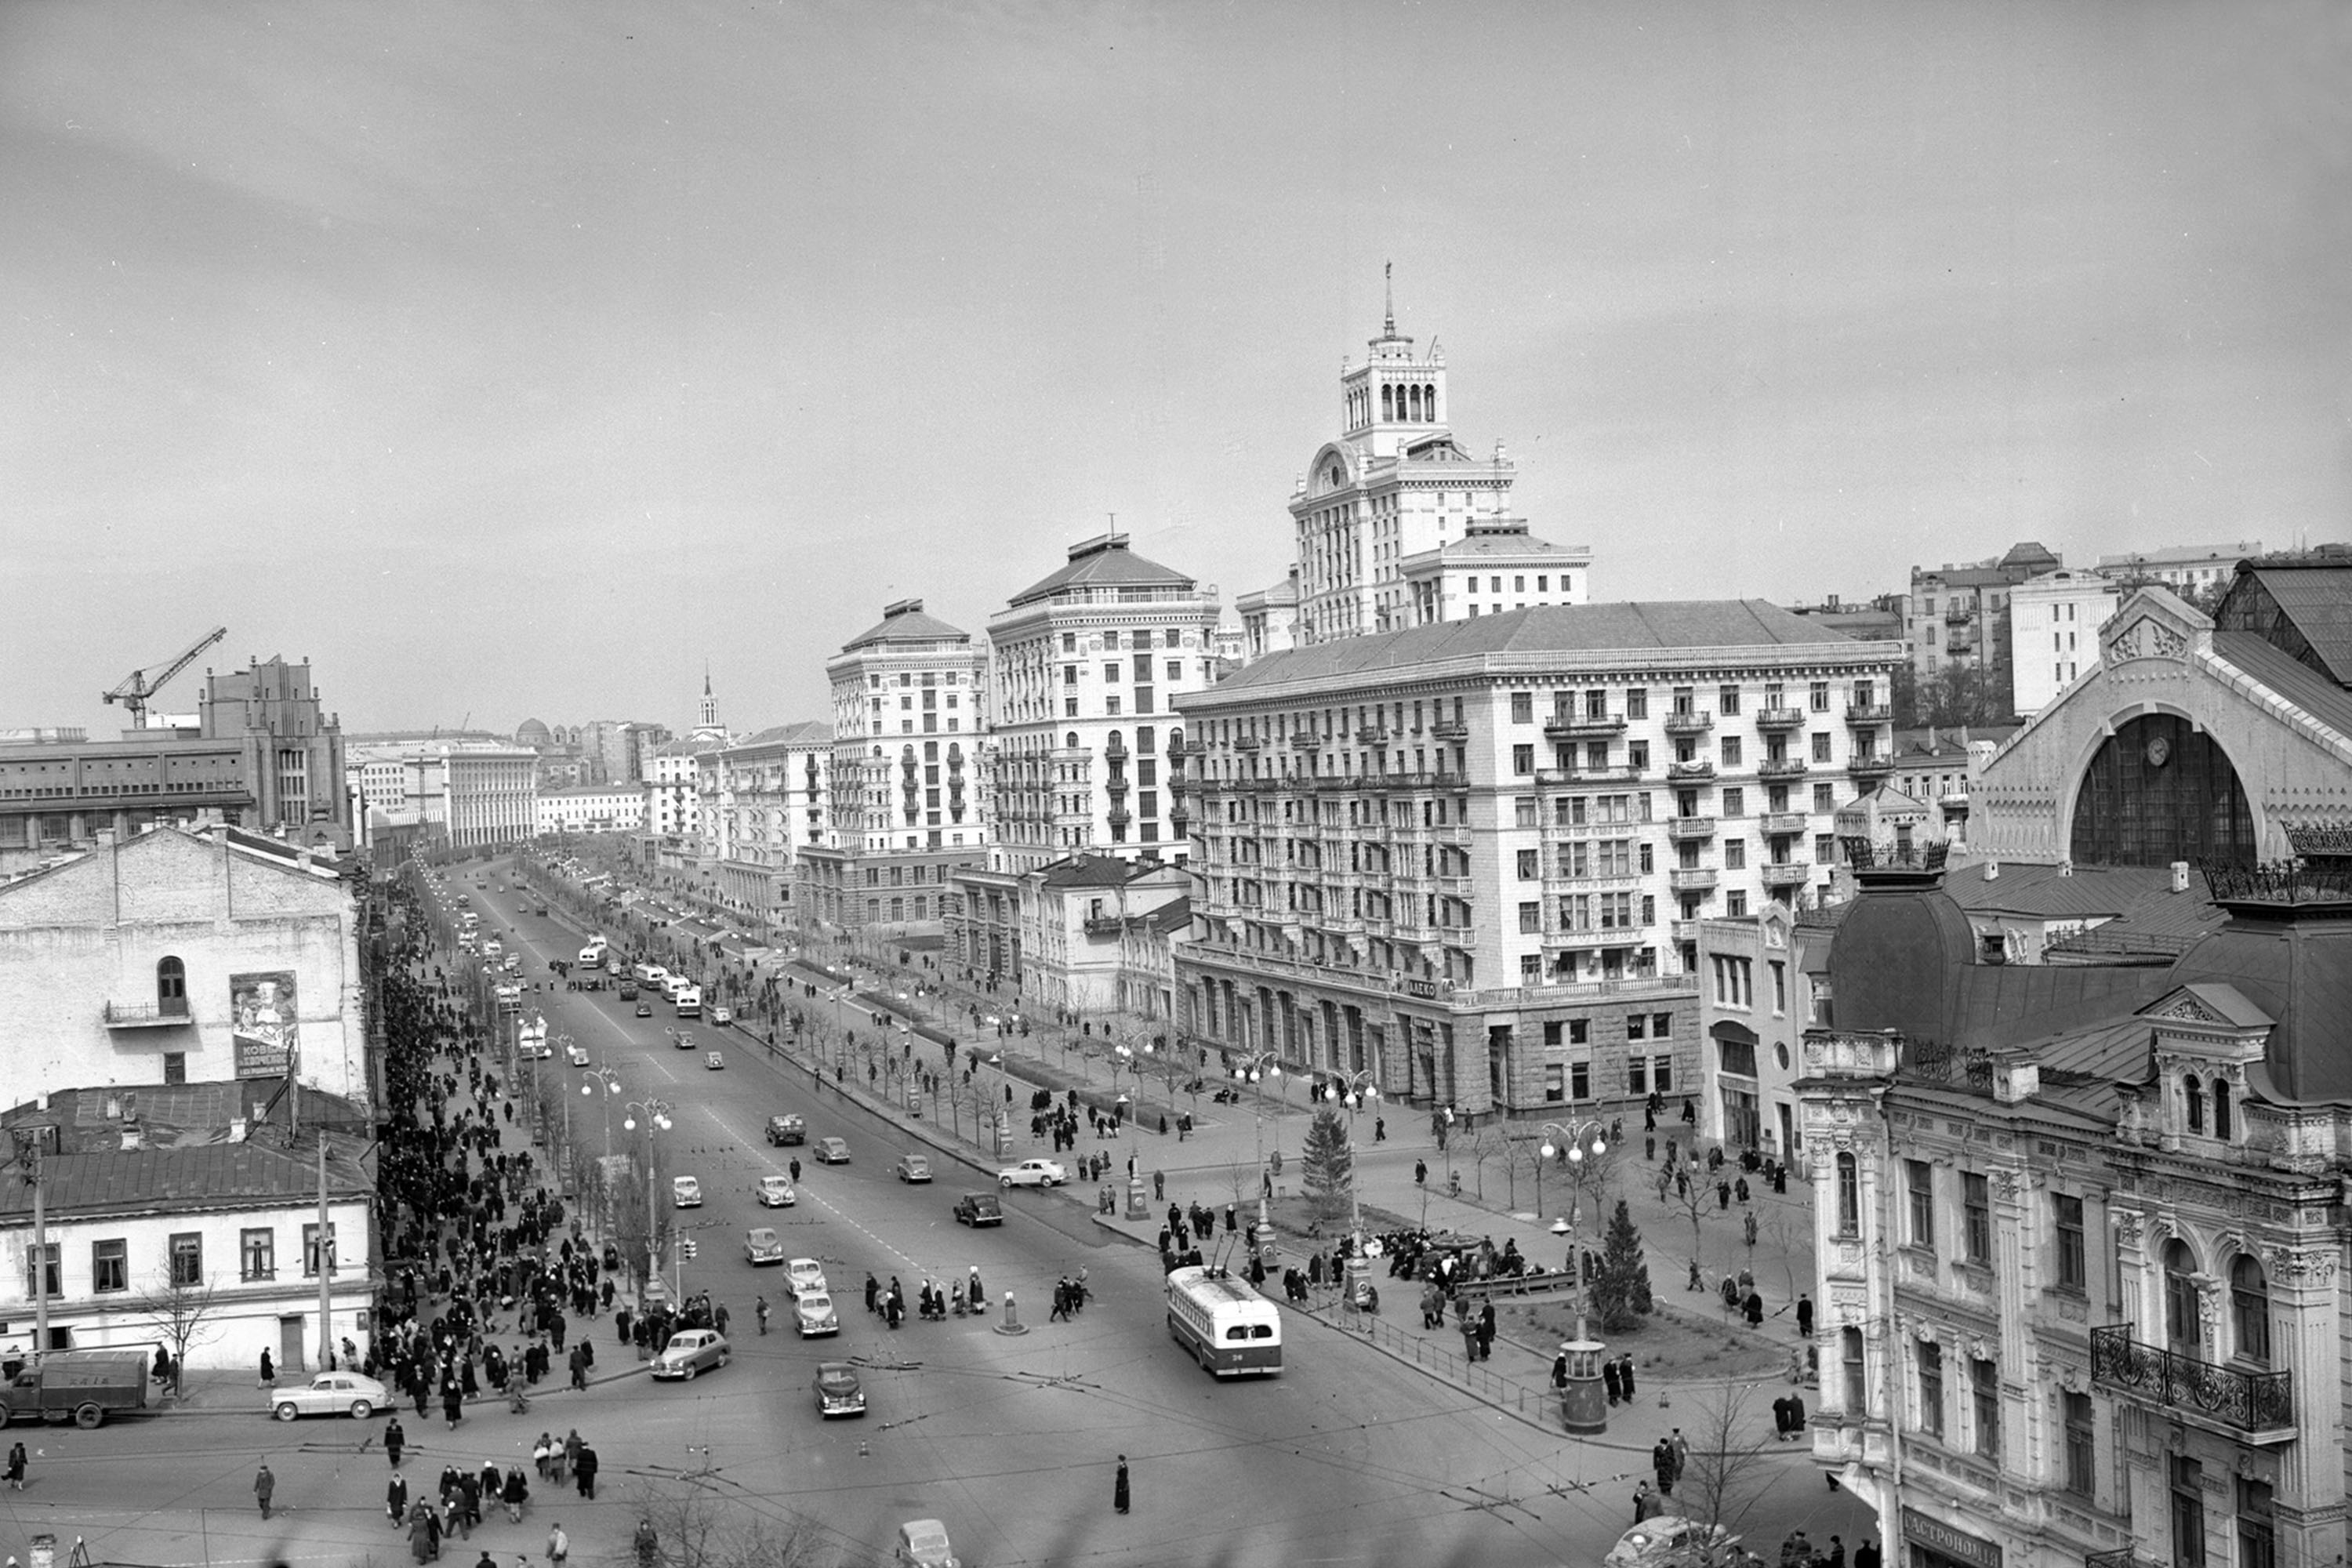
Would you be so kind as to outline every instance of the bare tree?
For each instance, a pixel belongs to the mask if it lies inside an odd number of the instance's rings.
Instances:
[[[1778,1470],[1767,1456],[1766,1440],[1753,1409],[1753,1388],[1748,1385],[1726,1384],[1713,1396],[1702,1399],[1691,1422],[1686,1468],[1677,1479],[1675,1502],[1685,1518],[1736,1534]]]
[[[175,1279],[168,1264],[157,1271],[155,1287],[141,1295],[138,1305],[170,1349],[173,1361],[172,1391],[178,1394],[182,1373],[189,1347],[215,1337],[214,1321],[217,1315],[215,1288],[208,1279],[193,1284]]]
[[[666,1568],[818,1568],[845,1562],[837,1543],[815,1521],[795,1512],[746,1510],[724,1484],[706,1476],[691,1474],[673,1479],[647,1479],[633,1494],[640,1520],[651,1525],[656,1540],[656,1561]]]
[[[1690,1260],[1693,1268],[1698,1272],[1702,1287],[1706,1286],[1703,1260],[1703,1233],[1701,1225],[1711,1192],[1695,1164],[1682,1167],[1686,1180],[1678,1185],[1667,1181],[1663,1189],[1664,1195],[1671,1206],[1687,1216],[1693,1234],[1693,1247]]]
[[[1454,1160],[1473,1168],[1475,1196],[1484,1200],[1483,1179],[1485,1164],[1499,1157],[1507,1156],[1510,1146],[1498,1123],[1489,1121],[1451,1133],[1448,1151]]]

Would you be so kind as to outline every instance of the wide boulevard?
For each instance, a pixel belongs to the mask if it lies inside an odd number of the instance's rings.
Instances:
[[[558,983],[525,999],[618,1079],[619,1093],[580,1094],[592,1073],[558,1058],[540,1065],[572,1082],[572,1133],[590,1148],[625,1147],[627,1106],[655,1097],[672,1106],[660,1165],[700,1179],[704,1206],[677,1215],[700,1243],[683,1284],[729,1306],[734,1363],[690,1384],[654,1384],[597,1321],[598,1383],[584,1394],[544,1384],[527,1416],[478,1403],[457,1431],[410,1414],[408,1473],[425,1486],[445,1463],[514,1462],[540,1430],[576,1428],[598,1447],[604,1468],[596,1502],[540,1486],[522,1526],[496,1518],[444,1561],[541,1559],[548,1523],[561,1518],[583,1564],[622,1560],[644,1496],[698,1488],[755,1518],[812,1521],[827,1544],[820,1559],[883,1560],[900,1521],[940,1517],[966,1563],[1503,1564],[1596,1562],[1627,1521],[1636,1453],[1583,1447],[1505,1415],[1310,1320],[1286,1313],[1286,1365],[1279,1379],[1222,1384],[1200,1372],[1168,1337],[1156,1258],[1096,1226],[1082,1202],[1064,1193],[1007,1191],[1003,1226],[974,1233],[952,1220],[954,1196],[994,1181],[770,1056],[746,1033],[676,1021],[664,1002],[644,1019],[614,991],[566,993]],[[18,1531],[89,1537],[98,1557],[126,1563],[395,1562],[406,1549],[383,1516],[382,1421],[268,1422],[256,1394],[225,1407],[112,1424],[98,1432],[38,1431],[31,1490],[5,1494]],[[1025,1334],[998,1333],[1003,1315],[886,1328],[861,1306],[863,1279],[949,1281],[976,1265],[994,1301],[1014,1293]],[[798,1341],[780,1271],[749,1265],[741,1238],[761,1224],[775,1226],[792,1256],[822,1259],[842,1311],[838,1338]],[[528,979],[577,951],[576,932],[519,909],[511,892],[475,891],[476,906],[520,942]],[[821,1358],[857,1363],[870,1404],[864,1418],[821,1420],[810,1384]],[[803,1114],[811,1137],[845,1138],[852,1162],[829,1167],[762,1139],[769,1115]],[[1054,1280],[1086,1268],[1093,1299],[1075,1321],[1047,1321]],[[803,1163],[795,1207],[762,1209],[753,1188],[797,1154]],[[264,1527],[250,1499],[255,1465],[268,1458],[284,1518]],[[930,1185],[902,1184],[891,1167],[909,1149],[925,1152],[938,1176]],[[1113,1473],[1118,1454],[1131,1465],[1134,1511],[1113,1512]],[[770,1334],[759,1335],[751,1307],[763,1291],[775,1310]],[[1014,1157],[1031,1154],[1025,1099],[1018,1109]]]

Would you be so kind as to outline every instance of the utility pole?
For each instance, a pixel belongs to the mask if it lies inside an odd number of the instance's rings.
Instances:
[[[322,1128],[318,1134],[318,1216],[319,1253],[320,1368],[331,1371],[338,1367],[331,1317],[331,1281],[335,1260],[335,1246],[331,1227],[327,1177],[327,1135]]]
[[[36,1312],[36,1336],[31,1360],[37,1365],[47,1350],[49,1339],[47,1323],[48,1265],[47,1255],[43,1173],[39,1129],[36,1129],[26,1153],[26,1168],[34,1196],[34,1290]]]

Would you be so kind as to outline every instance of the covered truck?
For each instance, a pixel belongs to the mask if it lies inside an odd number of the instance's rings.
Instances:
[[[53,1424],[71,1420],[83,1428],[98,1428],[110,1415],[147,1409],[151,1362],[149,1354],[136,1349],[53,1352],[17,1371],[0,1393],[0,1427],[13,1421],[38,1418]]]

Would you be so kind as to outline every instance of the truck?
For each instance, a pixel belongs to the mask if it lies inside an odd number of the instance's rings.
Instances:
[[[0,1427],[11,1421],[38,1419],[56,1425],[70,1420],[86,1430],[99,1427],[110,1414],[147,1409],[151,1354],[138,1350],[56,1351],[19,1369],[0,1392]]]

